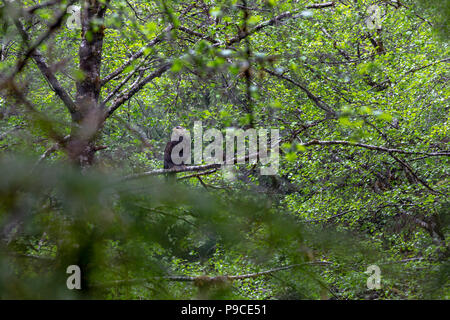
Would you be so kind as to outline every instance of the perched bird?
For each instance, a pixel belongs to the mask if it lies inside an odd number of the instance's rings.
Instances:
[[[183,142],[184,135],[186,131],[182,126],[178,126],[173,129],[171,139],[167,144],[165,148],[164,155],[164,169],[171,169],[175,167],[182,168],[186,164],[182,160],[181,163],[175,164],[172,158],[172,152],[175,146]],[[168,173],[167,178],[173,181],[175,177],[175,173]],[[183,148],[179,153],[179,157],[184,160]],[[177,138],[177,140],[171,140]]]

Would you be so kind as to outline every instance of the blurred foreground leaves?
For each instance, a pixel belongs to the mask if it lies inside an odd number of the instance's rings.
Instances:
[[[141,299],[175,299],[208,298],[213,299],[254,298],[301,299],[322,298],[340,298],[336,293],[343,288],[329,287],[338,280],[339,273],[346,275],[346,285],[353,288],[358,296],[369,298],[383,297],[388,291],[370,292],[364,288],[367,277],[364,272],[367,266],[385,260],[388,255],[380,250],[367,239],[345,233],[326,225],[303,224],[291,214],[276,209],[270,197],[232,192],[221,195],[178,183],[168,183],[162,178],[124,180],[118,176],[89,170],[84,172],[62,165],[37,165],[29,160],[14,157],[3,157],[0,161],[0,299],[71,299],[84,298]],[[392,263],[382,264],[383,282],[386,286],[397,286],[397,280],[421,282],[431,298],[446,288],[442,285],[448,281],[448,267],[445,263],[427,272],[413,259],[408,265]],[[66,286],[67,275],[66,270],[69,265],[77,265],[81,268],[82,290],[68,290]],[[294,266],[272,273],[229,281],[221,276],[240,276],[276,269],[285,266]],[[216,281],[207,281],[212,276]]]
[[[118,177],[93,171],[84,172],[60,165],[38,166],[28,160],[13,158],[3,158],[0,164],[0,226],[2,240],[0,246],[0,298],[45,298],[114,297],[114,289],[119,290],[113,283],[123,281],[136,288],[121,298],[190,298],[196,292],[181,293],[180,288],[166,277],[176,275],[177,264],[181,261],[188,261],[194,265],[202,264],[222,250],[235,253],[239,261],[251,261],[253,268],[277,266],[281,263],[301,263],[312,259],[312,253],[304,244],[302,228],[297,222],[283,213],[271,209],[271,200],[263,197],[246,197],[235,194],[231,197],[218,197],[196,188],[186,188],[179,184],[166,183],[160,178],[124,181]],[[70,265],[79,265],[82,271],[82,290],[69,291],[66,287],[66,268]]]

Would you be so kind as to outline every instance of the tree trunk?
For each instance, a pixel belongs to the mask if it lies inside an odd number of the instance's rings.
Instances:
[[[72,115],[72,127],[69,141],[66,146],[69,159],[75,164],[83,167],[92,165],[96,149],[95,144],[96,137],[103,124],[103,118],[104,110],[99,106],[99,101],[101,86],[100,76],[104,30],[103,20],[106,9],[105,5],[96,0],[82,0],[81,19],[81,25],[82,39],[79,51],[79,67],[82,77],[77,81],[76,86],[77,89],[75,98],[76,110]]]

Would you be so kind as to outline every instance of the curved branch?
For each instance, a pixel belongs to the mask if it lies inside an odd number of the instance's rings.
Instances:
[[[315,96],[306,86],[291,79],[281,74],[279,74],[275,72],[265,68],[263,68],[264,71],[272,75],[289,82],[289,83],[293,84],[298,87],[303,91],[305,92],[308,97],[317,107],[321,109],[327,113],[327,115],[331,115],[332,117],[336,117],[337,113],[328,105],[322,101],[319,97]]]
[[[63,102],[72,115],[76,110],[75,104],[69,95],[59,82],[58,80],[47,64],[44,58],[37,48],[31,54],[32,59],[34,60],[39,69],[46,79],[52,89],[56,94]],[[17,28],[25,41],[30,41],[30,36],[26,32],[23,26],[19,20],[16,20],[15,23]]]
[[[112,113],[124,103],[127,101],[144,87],[147,83],[160,76],[168,70],[169,70],[173,63],[164,63],[160,68],[149,75],[141,81],[133,85],[129,90],[118,97],[114,100],[112,104],[107,110],[105,114],[105,119],[112,115]]]
[[[444,193],[435,190],[422,179],[417,175],[408,163],[407,163],[403,160],[393,154],[391,154],[389,155],[399,163],[412,174],[417,181],[418,181],[435,195],[439,194],[443,194]]]
[[[101,81],[101,86],[104,86],[105,84],[119,75],[133,62],[144,54],[147,48],[149,48],[163,41],[165,35],[173,29],[173,25],[171,25],[167,27],[161,32],[161,34],[152,39],[149,43],[140,49],[135,53],[125,62],[119,67],[108,75],[103,79]]]
[[[202,171],[205,170],[221,168],[222,164],[204,164],[206,165],[190,166],[182,167],[178,168],[176,167],[169,169],[158,169],[145,172],[141,173],[133,174],[126,176],[120,180],[129,180],[141,178],[151,176],[160,175],[169,173],[192,172]]]
[[[430,157],[439,156],[450,156],[450,151],[430,153],[417,151],[408,151],[399,149],[395,149],[366,144],[339,140],[331,141],[322,141],[314,139],[315,140],[310,141],[306,143],[302,144],[303,146],[318,145],[324,146],[329,145],[335,145],[354,146],[368,149],[372,150],[385,152],[392,153],[397,153],[415,155],[425,155]]]
[[[214,168],[214,169],[203,172],[196,174],[187,175],[182,177],[177,178],[177,180],[181,180],[193,178],[197,178],[201,176],[206,175],[212,174],[216,172],[218,168]]]
[[[269,20],[263,22],[257,25],[251,29],[245,32],[241,32],[237,35],[227,41],[225,44],[229,46],[235,43],[239,42],[245,38],[269,26],[275,25],[281,21],[293,18],[293,19],[302,17],[300,15],[296,15],[296,13],[300,12],[305,9],[296,10],[289,12],[285,12]],[[319,9],[334,6],[334,2],[326,2],[328,3],[317,4],[313,4],[306,7],[308,9]],[[221,45],[221,43],[216,43],[215,46]]]

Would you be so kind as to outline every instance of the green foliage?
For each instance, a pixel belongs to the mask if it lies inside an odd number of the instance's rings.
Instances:
[[[161,280],[170,275],[229,274],[250,272],[276,264],[276,256],[283,250],[286,260],[296,263],[309,260],[307,255],[299,249],[303,243],[302,228],[300,224],[287,215],[271,210],[270,203],[257,196],[244,198],[235,194],[231,197],[216,197],[196,188],[192,189],[165,183],[158,179],[127,182],[113,175],[100,174],[93,171],[81,175],[79,171],[56,166],[44,167],[16,159],[2,159],[0,193],[1,201],[0,222],[7,238],[1,249],[1,298],[66,298],[75,297],[66,289],[65,268],[70,265],[79,265],[84,272],[84,297],[136,298],[184,298],[197,296],[195,287],[188,288]],[[214,295],[209,297],[242,297],[239,292],[244,290],[249,297],[264,298],[272,291],[270,282],[261,284],[260,290],[266,289],[267,294],[252,292],[247,286],[258,286],[258,282],[244,282],[243,287],[235,285],[223,296]],[[142,291],[143,282],[147,289]]]
[[[128,99],[102,124],[91,142],[100,147],[90,168],[70,168],[68,140],[83,123],[76,122],[38,65],[28,48],[44,35],[67,2],[40,8],[22,17],[23,10],[46,1],[7,1],[0,8],[0,298],[65,298],[158,299],[208,298],[255,299],[449,299],[448,273],[449,192],[449,99],[448,28],[450,0],[334,1],[334,5],[315,9],[310,1],[247,1],[247,9],[238,1],[173,1],[122,0],[109,2],[104,19],[92,20],[92,31],[68,28],[64,20],[36,47],[63,89],[79,105],[85,96],[79,96],[80,83],[91,78],[81,67],[80,50],[82,37],[92,41],[95,32],[102,31],[101,64],[96,65],[99,71],[99,111],[104,111],[123,97]],[[192,130],[193,123],[201,120],[205,128],[279,128],[281,139],[280,171],[277,176],[260,176],[259,165],[236,165],[232,171],[218,170],[199,177],[191,177],[169,184],[157,177],[125,180],[124,176],[162,168],[163,150],[174,126],[181,125]],[[273,273],[205,286],[189,277],[252,274],[285,266],[294,267]],[[85,272],[82,292],[66,290],[67,265],[80,264]],[[367,290],[367,266],[375,264],[381,268],[382,289]],[[366,23],[368,7],[376,3],[382,16],[380,29],[371,30]],[[170,66],[160,76],[141,82],[166,63]],[[16,27],[19,20],[30,37],[27,42]],[[105,82],[100,81],[122,67],[121,73]],[[129,94],[134,84],[143,83],[135,93]]]

